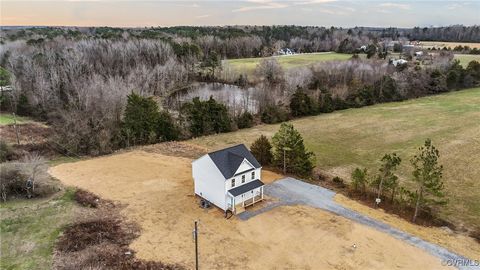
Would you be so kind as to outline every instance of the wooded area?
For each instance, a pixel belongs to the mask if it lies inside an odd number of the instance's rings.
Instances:
[[[290,118],[329,112],[354,107],[360,107],[382,102],[397,101],[469,87],[477,85],[480,79],[480,64],[473,60],[465,69],[455,60],[451,52],[444,50],[429,54],[427,58],[415,57],[411,51],[403,53],[410,63],[396,66],[387,61],[386,44],[393,39],[400,40],[413,37],[447,39],[455,32],[465,40],[475,40],[479,27],[452,27],[420,29],[326,28],[321,27],[275,26],[269,27],[240,26],[236,27],[183,27],[136,29],[104,28],[36,28],[5,31],[0,57],[2,84],[16,90],[2,93],[1,109],[47,121],[54,129],[52,139],[62,152],[100,155],[122,147],[174,139],[182,139],[250,127],[256,122],[274,123],[284,121]],[[263,58],[255,69],[256,81],[249,81],[246,74],[231,72],[222,60],[226,57],[252,57],[272,54],[288,45],[298,53],[324,51],[356,52],[367,55],[360,57],[355,53],[350,60],[318,62],[309,66],[284,69],[275,58]],[[234,108],[213,99],[187,101],[178,108],[171,107],[166,101],[171,94],[190,87],[196,81],[231,83],[243,87],[249,85],[255,87],[254,96],[257,115],[247,114],[248,102]],[[130,103],[130,110],[126,103],[143,97],[152,99]],[[139,119],[154,119],[144,125],[135,122]],[[140,111],[141,104],[150,104],[152,109]],[[367,49],[358,49],[367,43]]]

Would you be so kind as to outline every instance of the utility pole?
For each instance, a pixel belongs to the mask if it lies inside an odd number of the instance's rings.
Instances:
[[[195,221],[194,224],[194,228],[193,235],[195,243],[195,269],[197,270],[199,269],[198,256],[198,227],[197,225],[198,221]]]

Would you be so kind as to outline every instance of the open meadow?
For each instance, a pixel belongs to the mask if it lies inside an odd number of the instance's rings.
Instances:
[[[441,216],[457,225],[474,226],[480,224],[480,147],[480,88],[466,90],[400,102],[382,104],[356,109],[349,109],[332,113],[298,119],[290,122],[302,133],[307,147],[316,154],[316,164],[318,168],[348,180],[354,167],[367,167],[372,172],[376,172],[381,158],[385,153],[396,152],[403,160],[398,172],[402,183],[406,183],[411,176],[412,169],[409,161],[426,139],[430,138],[440,151],[440,161],[444,166],[444,180],[450,203],[441,211]],[[250,145],[261,133],[271,138],[280,125],[262,125],[233,132],[197,138],[189,142],[212,149],[218,149],[228,145],[243,143]]]
[[[310,53],[291,55],[275,56],[269,58],[275,58],[284,69],[307,66],[320,62],[333,61],[337,60],[341,61],[350,59],[353,54],[347,54],[331,52],[323,52],[319,53]],[[230,59],[224,60],[229,68],[234,72],[238,74],[245,74],[250,77],[255,76],[255,70],[257,66],[263,59],[267,59],[267,57],[262,57],[260,58],[250,58]],[[480,62],[480,55],[464,54],[454,54],[454,58],[459,60],[462,67],[467,67],[469,62],[475,60]],[[398,58],[400,54],[391,52],[387,58]],[[360,54],[360,57],[365,57],[365,54]]]
[[[350,54],[346,54],[331,52],[322,52],[320,53],[311,53],[291,55],[275,56],[271,58],[277,59],[284,69],[287,69],[295,67],[306,66],[319,62],[338,60],[348,60],[353,56]],[[225,60],[227,63],[235,72],[245,74],[249,76],[253,75],[256,67],[262,60],[268,57],[263,57],[261,58],[251,58],[231,59]]]
[[[455,59],[459,60],[461,65],[466,68],[470,62],[474,60],[480,62],[480,55],[464,54],[454,54],[454,59]]]

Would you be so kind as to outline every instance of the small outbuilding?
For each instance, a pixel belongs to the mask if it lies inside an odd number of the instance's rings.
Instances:
[[[263,200],[263,190],[264,184],[261,180],[261,166],[245,145],[241,144],[235,146],[209,153],[192,162],[192,172],[195,194],[205,200],[213,204],[226,212],[229,211],[236,214],[244,211],[247,206],[252,205],[259,201]]]

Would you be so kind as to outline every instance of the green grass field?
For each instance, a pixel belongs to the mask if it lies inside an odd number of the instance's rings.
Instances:
[[[382,104],[356,109],[350,109],[332,113],[298,119],[291,122],[303,135],[307,147],[316,154],[317,167],[349,180],[351,171],[358,166],[376,170],[379,164],[379,159],[386,153],[397,152],[403,160],[398,173],[404,184],[411,176],[410,159],[425,139],[430,138],[440,151],[441,157],[440,161],[444,166],[444,180],[450,202],[440,215],[459,224],[475,225],[480,223],[480,161],[480,88],[466,90],[401,102]],[[250,145],[261,134],[271,137],[278,129],[279,125],[262,125],[234,132],[203,137],[191,140],[190,142],[213,149],[239,143]]]
[[[65,226],[69,223],[73,221],[73,209],[74,205],[73,200],[73,196],[74,190],[67,190],[63,195],[48,199],[21,200],[4,203],[0,203],[0,218],[1,248],[0,269],[51,269],[54,244],[57,238]]]
[[[6,113],[0,113],[0,125],[4,125],[13,124],[14,122],[14,118],[12,114]],[[17,116],[16,118],[17,124],[22,124],[31,121],[28,117],[23,117]]]
[[[351,58],[352,54],[344,54],[332,52],[327,52],[323,53],[314,53],[302,54],[287,56],[277,56],[272,58],[276,58],[283,68],[286,69],[297,67],[306,66],[319,62],[338,60],[347,60]],[[254,77],[255,68],[264,58],[242,58],[240,59],[231,59],[225,60],[228,66],[237,73],[241,74],[245,74],[250,77]],[[480,55],[459,54],[455,54],[454,58],[459,60],[462,66],[466,67],[470,61],[475,60],[480,61]],[[389,57],[398,57],[398,54],[392,53]],[[365,54],[360,54],[360,57],[365,57]]]
[[[344,54],[332,52],[326,52],[324,53],[317,53],[301,54],[286,56],[277,56],[272,58],[277,59],[280,64],[286,69],[294,67],[307,66],[313,64],[317,62],[337,60],[347,60],[351,58],[352,54]],[[243,58],[241,59],[232,59],[226,60],[230,67],[231,67],[237,72],[249,75],[250,76],[253,74],[256,67],[261,60],[266,58]]]
[[[458,59],[463,67],[467,67],[470,61],[476,60],[476,61],[480,62],[480,55],[462,54],[455,54],[454,57],[454,59]]]

